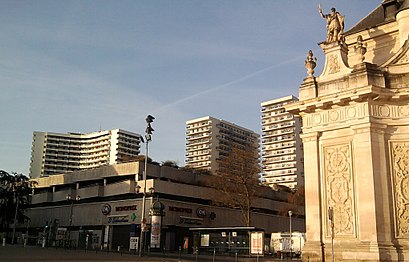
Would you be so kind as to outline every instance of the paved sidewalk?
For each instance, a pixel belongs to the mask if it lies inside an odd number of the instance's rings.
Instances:
[[[136,254],[100,251],[84,250],[73,250],[50,248],[44,248],[33,246],[26,246],[28,247],[7,245],[4,247],[0,246],[0,261],[4,262],[27,261],[55,261],[62,262],[75,261],[79,262],[100,261],[140,261],[163,262],[180,262],[195,261],[199,262],[204,261],[216,261],[220,262],[225,261],[250,262],[287,261],[301,261],[299,260],[278,260],[267,257],[253,258],[247,258],[239,257],[239,258],[224,256],[217,256],[214,258],[211,256],[199,256],[182,254],[180,258],[178,253],[170,253],[164,255],[160,253],[152,253],[148,256],[140,257]]]

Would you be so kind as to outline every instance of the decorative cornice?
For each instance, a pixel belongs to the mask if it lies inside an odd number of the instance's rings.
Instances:
[[[312,113],[319,109],[329,109],[335,106],[344,106],[351,103],[356,102],[360,102],[372,100],[377,101],[392,102],[405,101],[407,102],[409,98],[409,88],[389,89],[381,87],[371,86],[367,86],[363,87],[350,89],[340,92],[332,94],[325,95],[318,97],[304,100],[290,104],[286,105],[285,108],[287,111],[293,114],[300,115],[304,113]]]

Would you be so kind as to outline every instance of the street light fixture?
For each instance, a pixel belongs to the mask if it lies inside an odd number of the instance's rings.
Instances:
[[[289,223],[290,222],[289,230],[290,232],[290,259],[292,259],[292,216],[293,212],[290,210],[289,209],[288,214],[290,219]]]
[[[143,178],[144,182],[143,191],[142,208],[141,221],[141,230],[140,237],[139,252],[139,256],[142,256],[142,253],[144,249],[145,243],[144,245],[145,240],[144,233],[145,235],[146,229],[145,207],[146,203],[146,193],[147,167],[148,159],[149,145],[149,141],[151,141],[152,137],[152,133],[154,130],[151,125],[151,124],[155,118],[151,115],[148,115],[146,119],[147,126],[145,131],[146,147],[145,161],[144,168]]]

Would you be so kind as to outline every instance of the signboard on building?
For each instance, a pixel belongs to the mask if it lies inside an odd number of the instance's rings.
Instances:
[[[109,215],[107,216],[108,220],[108,224],[113,224],[128,223],[129,221],[129,215],[127,214],[123,215]]]
[[[254,255],[261,255],[263,254],[264,240],[264,232],[251,232],[250,239],[250,253]]]
[[[130,237],[130,241],[129,250],[137,250],[139,245],[138,246],[139,241],[139,237]]]

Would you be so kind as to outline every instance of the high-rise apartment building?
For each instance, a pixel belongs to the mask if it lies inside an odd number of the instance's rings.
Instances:
[[[301,127],[301,122],[299,118],[285,111],[284,105],[297,101],[299,100],[293,96],[287,96],[285,97],[272,100],[261,103],[262,121],[262,165],[264,182],[271,186],[275,184],[286,186],[290,188],[295,188],[300,185],[304,185],[303,155],[302,144],[300,137]]]
[[[186,167],[202,169],[208,170],[212,172],[216,172],[219,166],[218,161],[228,155],[232,148],[239,148],[249,150],[254,150],[255,156],[258,156],[259,144],[259,135],[256,133],[250,130],[226,121],[208,116],[202,118],[194,119],[186,122]]]
[[[140,153],[140,149],[141,135],[120,129],[114,129],[84,134],[76,133],[72,133],[64,134],[60,133],[42,132],[37,131],[33,133],[33,138],[30,171],[30,177],[34,178],[56,174],[64,173],[86,169],[93,168],[104,165],[111,165],[127,161],[136,156]]]

